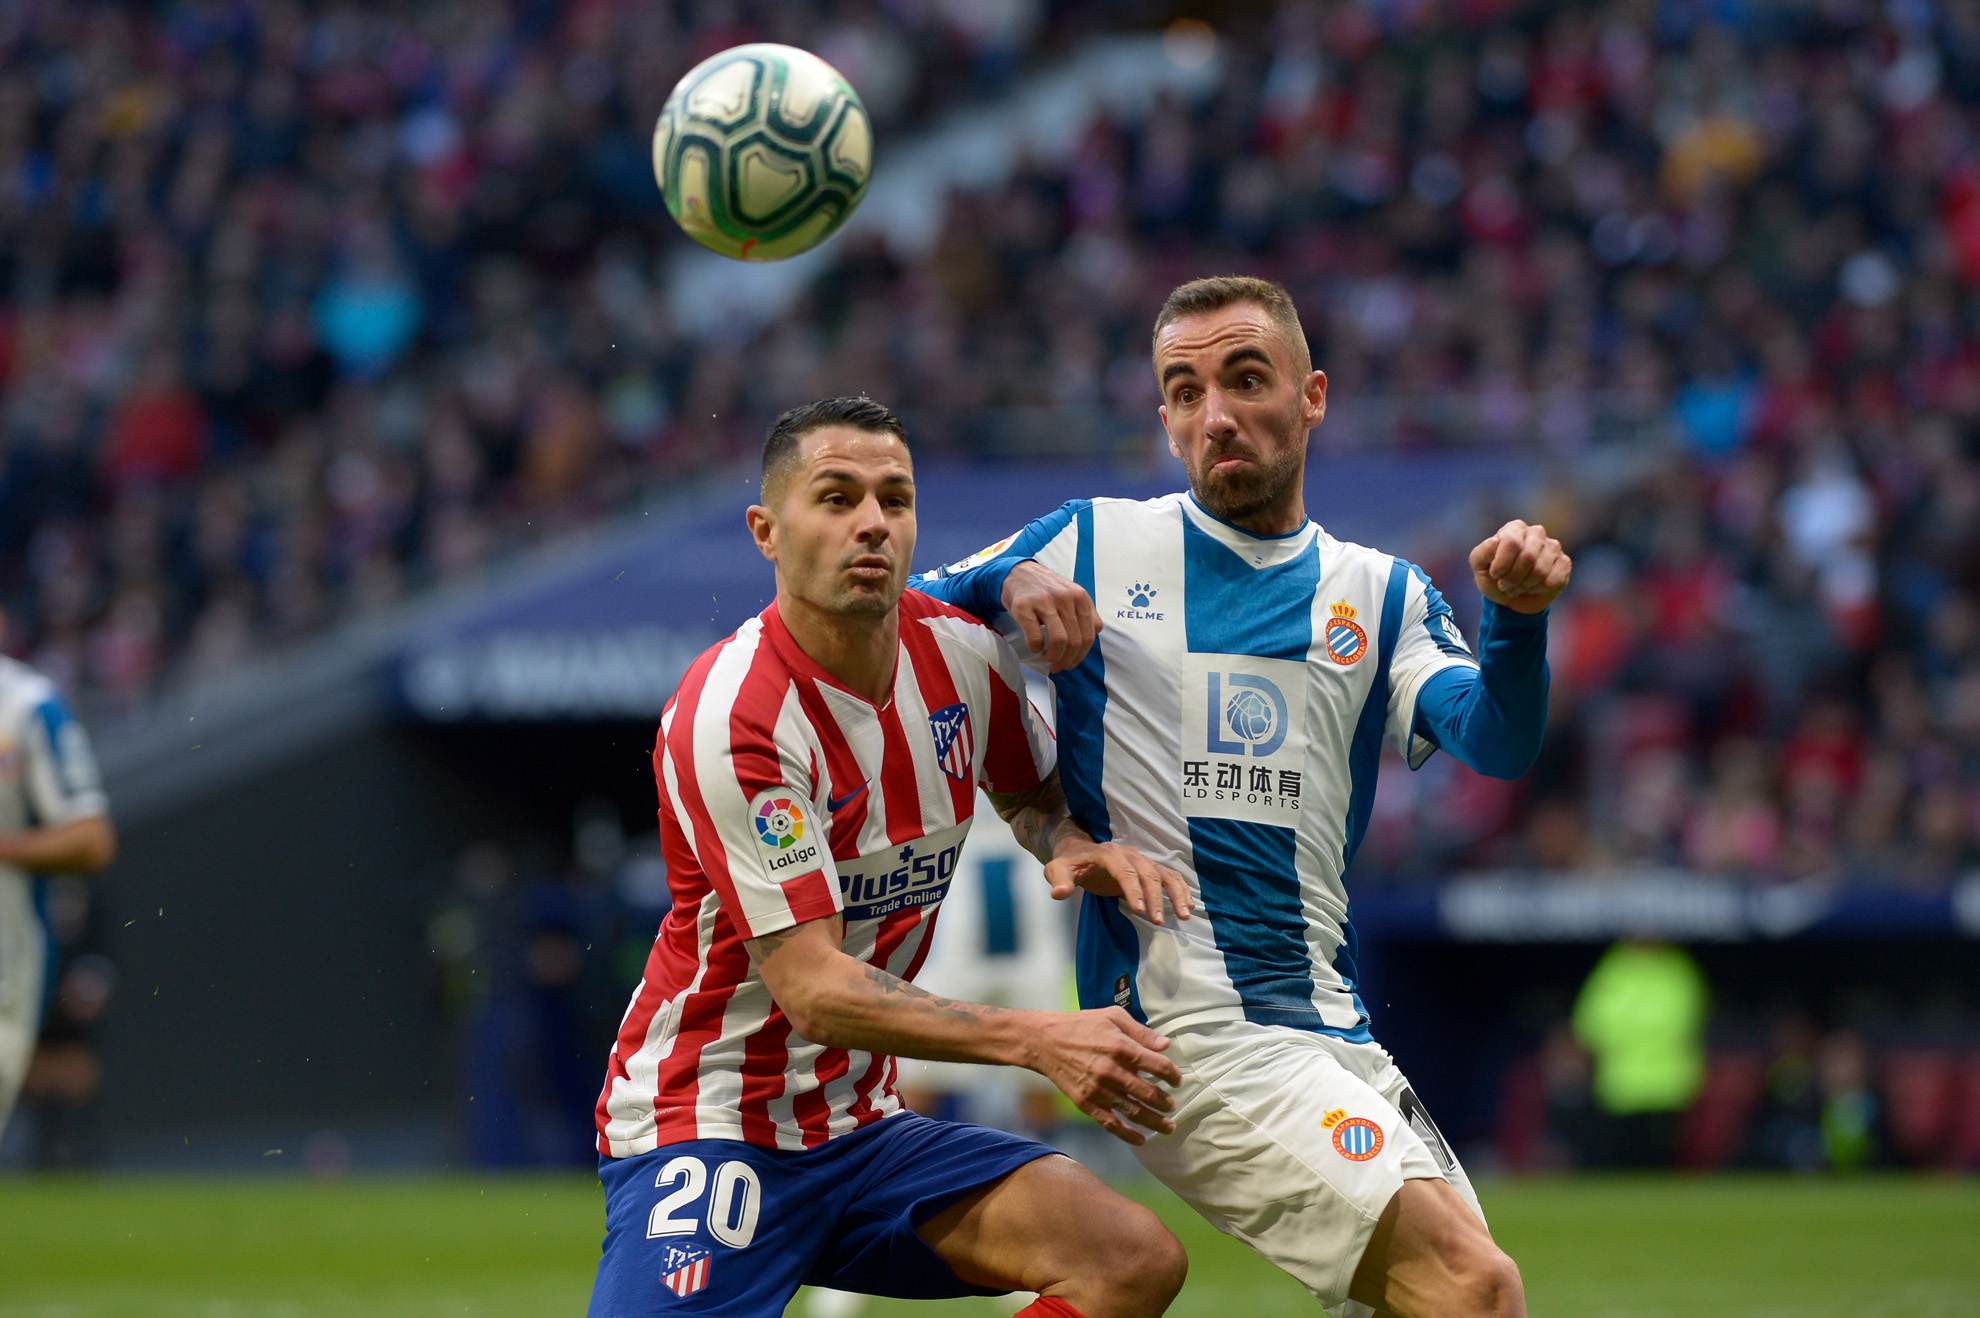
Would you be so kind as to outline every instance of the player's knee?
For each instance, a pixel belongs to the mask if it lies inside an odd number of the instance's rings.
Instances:
[[[1130,1210],[1121,1214],[1106,1250],[1100,1252],[1093,1260],[1104,1272],[1105,1288],[1129,1301],[1133,1312],[1161,1313],[1180,1291],[1187,1275],[1187,1257],[1182,1245],[1153,1212],[1139,1205],[1130,1205]]]
[[[1523,1283],[1517,1266],[1510,1257],[1493,1245],[1487,1244],[1466,1250],[1453,1263],[1456,1280],[1457,1313],[1464,1318],[1525,1318]]]

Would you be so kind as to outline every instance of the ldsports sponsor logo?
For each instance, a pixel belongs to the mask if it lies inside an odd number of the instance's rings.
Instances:
[[[1183,659],[1184,722],[1179,782],[1182,812],[1191,817],[1212,816],[1285,826],[1296,824],[1304,794],[1304,724],[1307,681],[1303,663],[1198,652]]]

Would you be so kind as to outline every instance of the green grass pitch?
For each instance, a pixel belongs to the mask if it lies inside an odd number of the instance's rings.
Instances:
[[[330,1183],[277,1179],[22,1178],[0,1179],[0,1318],[412,1318],[416,1315],[581,1315],[603,1219],[596,1182],[574,1178],[355,1179]],[[1654,1179],[1491,1181],[1481,1187],[1497,1235],[1522,1265],[1535,1318],[1980,1318],[1980,1181],[1888,1179]],[[1143,1186],[1140,1192],[1181,1235],[1193,1259],[1189,1284],[1170,1313],[1188,1318],[1268,1318],[1319,1313],[1300,1287],[1205,1225],[1164,1191]],[[876,1300],[865,1312],[873,1318],[928,1312],[970,1318],[1009,1313],[1009,1304],[968,1300],[935,1305]]]

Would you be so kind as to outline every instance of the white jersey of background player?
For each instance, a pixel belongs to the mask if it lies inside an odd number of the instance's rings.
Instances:
[[[114,856],[115,840],[89,739],[50,680],[25,665],[0,656],[0,1131],[4,1130],[35,1048],[47,974],[47,936],[35,905],[34,878],[37,873],[98,871]]]
[[[917,982],[942,996],[1006,1007],[1059,1012],[1071,1003],[1072,913],[1051,899],[1042,866],[994,811],[980,804]],[[1054,1087],[1028,1071],[902,1058],[899,1069],[904,1100],[915,1110],[944,1094],[955,1094],[966,1102],[961,1118],[1010,1129],[1049,1130],[1061,1117]],[[1052,689],[1043,674],[1026,674],[1034,718],[1050,731],[1054,706]]]
[[[1356,982],[1354,931],[1341,878],[1367,822],[1384,740],[1417,764],[1441,747],[1483,773],[1517,777],[1537,754],[1546,714],[1545,607],[1566,583],[1571,564],[1543,529],[1512,521],[1473,550],[1470,562],[1485,602],[1475,661],[1427,576],[1392,555],[1335,540],[1305,517],[1302,492],[1306,436],[1324,414],[1325,376],[1312,369],[1290,298],[1266,282],[1220,278],[1178,288],[1156,322],[1155,358],[1171,445],[1189,472],[1191,491],[1151,501],[1079,500],[1032,523],[1008,543],[924,581],[922,588],[989,619],[1008,609],[1036,650],[1042,621],[1055,669],[1061,773],[1075,819],[1186,875],[1197,917],[1158,925],[1091,884],[1082,904],[1077,960],[1082,1003],[1116,1002],[1170,1036],[1184,1076],[1175,1130],[1136,1151],[1146,1166],[1207,1217],[1303,1281],[1331,1313],[1377,1309],[1409,1318],[1512,1318],[1525,1312],[1519,1272],[1491,1240],[1468,1180],[1391,1059],[1375,1042]],[[1096,605],[1104,630],[1088,653]]]

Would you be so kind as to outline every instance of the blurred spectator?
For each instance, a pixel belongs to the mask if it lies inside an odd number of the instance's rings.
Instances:
[[[452,884],[428,919],[427,942],[440,970],[442,1006],[459,1031],[461,1096],[471,1161],[482,1166],[587,1165],[596,1157],[593,1115],[601,1076],[597,1060],[608,1051],[624,1000],[638,980],[666,897],[665,876],[655,848],[629,848],[614,810],[603,802],[588,802],[577,813],[568,866],[559,865],[546,838],[524,838],[513,850],[488,839],[465,848],[456,865]]]
[[[1592,1091],[1597,1111],[1587,1142],[1594,1165],[1630,1167],[1667,1166],[1675,1162],[1681,1117],[1699,1090],[1704,1076],[1704,1027],[1709,1007],[1708,988],[1695,962],[1681,949],[1661,943],[1623,942],[1609,948],[1582,987],[1573,1008],[1573,1035],[1593,1059]]]

